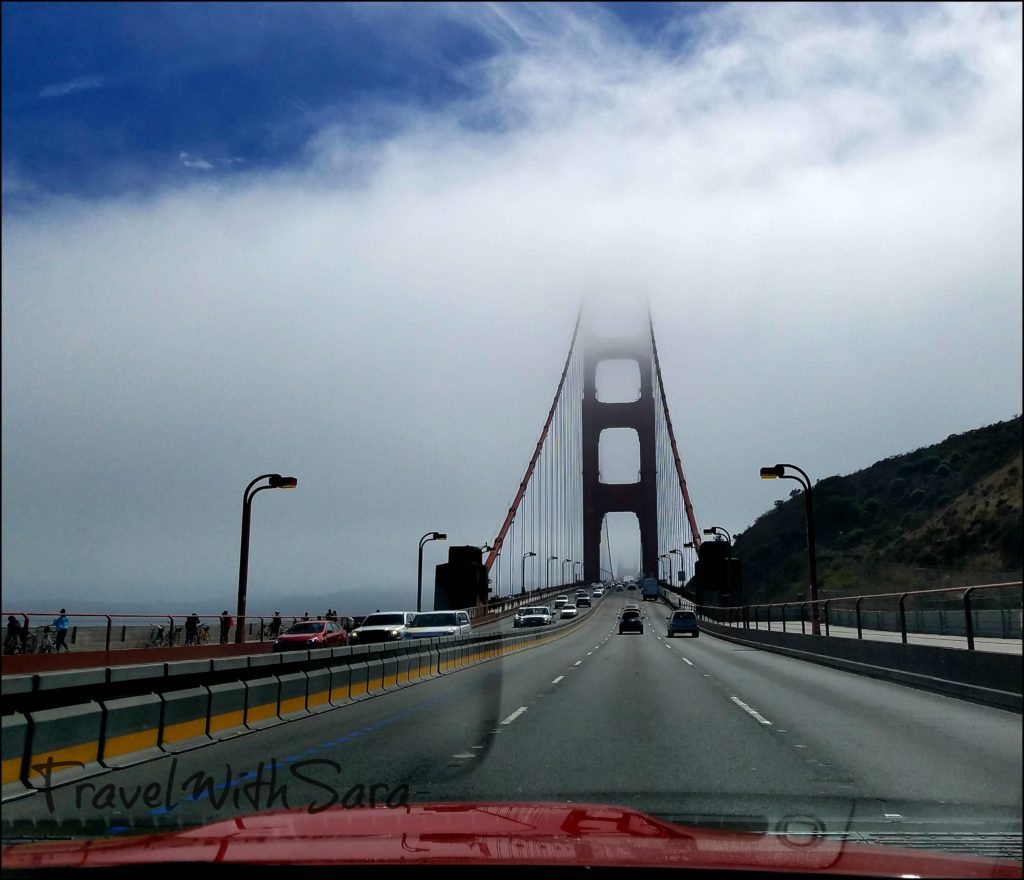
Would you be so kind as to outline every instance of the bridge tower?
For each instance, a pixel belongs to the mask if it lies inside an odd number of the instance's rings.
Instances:
[[[603,521],[606,515],[613,512],[633,512],[638,518],[641,544],[641,568],[645,575],[658,577],[658,511],[657,498],[655,397],[653,383],[654,368],[651,336],[646,332],[635,336],[608,338],[590,337],[583,339],[582,463],[583,543],[583,577],[588,582],[601,581],[600,548]],[[640,482],[625,484],[601,483],[599,475],[599,444],[601,431],[612,428],[628,428],[637,431],[640,451]],[[640,369],[641,385],[639,400],[627,403],[606,403],[598,400],[596,381],[597,367],[603,360],[634,360]]]

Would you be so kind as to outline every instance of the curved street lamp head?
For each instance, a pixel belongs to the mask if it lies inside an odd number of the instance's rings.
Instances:
[[[431,538],[433,540],[447,540],[447,533],[433,532]]]
[[[760,467],[760,475],[761,479],[772,479],[784,477],[785,465],[777,464],[771,467]]]
[[[283,476],[279,474],[274,474],[269,476],[269,488],[293,489],[297,487],[297,478],[290,476]]]
[[[678,549],[669,550],[670,554],[675,554],[682,555],[682,551]]]
[[[537,553],[533,551],[529,551],[524,554],[524,558],[534,557],[537,556]]]
[[[557,556],[553,555],[552,555],[548,557],[547,561],[549,562],[553,560],[557,560],[558,558]]]

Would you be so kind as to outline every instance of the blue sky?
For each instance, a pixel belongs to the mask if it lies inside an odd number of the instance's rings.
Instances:
[[[345,125],[352,134],[371,141],[394,134],[397,110],[434,109],[479,97],[485,86],[475,69],[501,52],[527,49],[499,15],[480,8],[467,15],[457,7],[391,4],[378,5],[245,3],[12,3],[3,6],[3,127],[5,161],[34,193],[93,197],[172,186],[198,173],[209,176],[254,173],[302,164],[306,142],[328,123]],[[614,3],[590,7],[586,13],[641,44],[658,43],[666,23],[680,16],[680,10],[658,3]],[[463,126],[500,127],[509,121],[484,110],[461,116]]]
[[[225,606],[237,581],[239,493],[257,473],[296,474],[300,490],[259,499],[249,577],[252,610],[281,607],[280,596],[324,596],[324,605],[353,611],[407,604],[420,534],[442,529],[460,544],[493,541],[539,435],[581,299],[613,330],[650,301],[670,407],[697,519],[739,534],[786,492],[756,478],[761,464],[790,460],[822,480],[1021,412],[1021,8],[1019,4],[7,4],[3,4],[2,575],[6,603],[165,603],[167,595]]]

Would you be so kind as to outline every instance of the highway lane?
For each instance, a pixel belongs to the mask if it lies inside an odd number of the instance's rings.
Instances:
[[[379,798],[408,785],[408,800],[540,800],[609,802],[702,823],[733,821],[740,827],[766,827],[795,814],[829,829],[860,828],[1021,831],[1021,716],[736,645],[703,634],[699,639],[664,638],[665,607],[614,592],[589,613],[586,624],[554,643],[337,710],[178,756],[177,781],[201,771],[222,783],[229,771],[234,787],[214,792],[229,799],[217,808],[209,796],[164,813],[161,808],[91,808],[89,790],[78,812],[73,787],[54,792],[55,816],[95,812],[120,825],[181,820],[187,824],[253,811],[246,799],[234,804],[238,776],[274,762],[290,806],[310,807],[336,796],[353,798],[377,782]],[[126,788],[167,780],[169,758],[92,779],[94,785],[113,783]],[[616,614],[626,600],[640,603],[650,619],[643,635],[616,635]],[[48,817],[46,798],[37,796],[5,806],[4,820]],[[263,788],[257,806],[269,806]],[[301,767],[303,761],[332,761]]]

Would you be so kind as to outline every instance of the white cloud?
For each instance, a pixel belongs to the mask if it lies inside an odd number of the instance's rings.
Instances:
[[[646,50],[575,9],[502,7],[499,18],[522,39],[478,71],[486,96],[444,111],[406,114],[400,135],[376,145],[329,126],[310,142],[309,165],[300,171],[193,186],[143,201],[60,205],[4,222],[4,494],[5,584],[27,584],[43,570],[54,583],[175,588],[184,596],[230,596],[236,571],[239,495],[248,478],[271,469],[299,475],[299,492],[259,497],[250,584],[257,599],[299,589],[332,591],[332,607],[375,607],[373,591],[407,591],[415,574],[415,541],[426,529],[443,529],[460,543],[492,539],[536,440],[583,294],[651,302],[676,430],[698,518],[739,532],[772,503],[755,469],[776,460],[794,460],[820,479],[1019,412],[1021,343],[1020,8],[967,4],[941,7],[723,6],[681,20],[688,51]],[[508,121],[503,130],[470,130],[459,122],[484,112]]]
[[[59,97],[79,91],[83,91],[100,88],[104,85],[104,78],[100,76],[91,76],[87,77],[78,77],[65,82],[44,87],[37,95],[42,98],[48,98]]]

